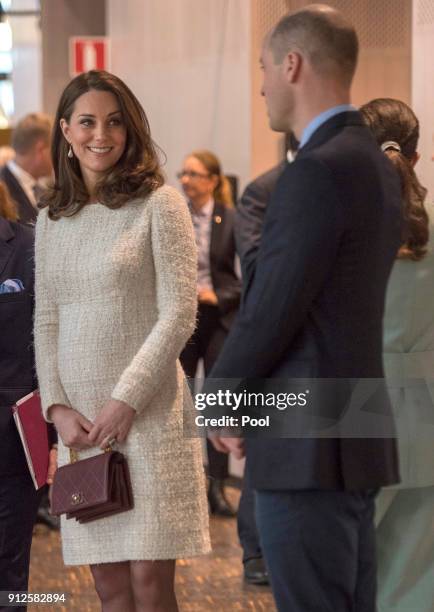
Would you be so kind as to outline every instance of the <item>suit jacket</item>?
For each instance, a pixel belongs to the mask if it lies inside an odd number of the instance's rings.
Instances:
[[[37,387],[35,374],[32,341],[33,312],[34,260],[34,234],[33,229],[20,224],[7,221],[0,217],[0,283],[12,278],[20,279],[25,287],[24,291],[16,293],[0,294],[0,460],[0,474],[19,474],[27,470],[24,454],[12,415],[11,408],[15,401],[29,393]]]
[[[210,249],[210,259],[211,277],[214,289],[217,295],[221,323],[225,329],[229,329],[236,315],[240,300],[241,290],[241,282],[235,271],[235,258],[236,252],[234,234],[234,221],[235,211],[226,207],[220,203],[216,202],[213,209]]]
[[[418,262],[401,259],[395,261],[387,289],[384,322],[384,360],[385,372],[388,379],[393,409],[397,426],[400,469],[402,481],[400,487],[408,488],[434,486],[434,268],[434,205],[430,203],[427,207],[430,218],[430,239],[426,256]]]
[[[38,212],[32,204],[26,194],[18,180],[5,164],[0,170],[0,180],[4,182],[8,188],[11,196],[17,205],[19,217],[19,221],[24,224],[35,225]]]
[[[382,377],[382,323],[386,284],[400,241],[401,191],[397,172],[375,143],[358,112],[351,111],[334,116],[318,128],[306,145],[299,150],[295,162],[287,166],[279,179],[267,211],[255,271],[249,280],[239,314],[210,377],[253,379],[323,378],[352,379]],[[274,439],[259,438],[246,440],[248,467],[253,485],[256,489],[334,489],[357,490],[376,488],[399,480],[394,438]],[[385,398],[382,410],[387,413],[390,409]]]
[[[279,177],[285,169],[287,163],[286,161],[279,164],[263,174],[247,185],[242,195],[237,207],[235,217],[235,238],[237,251],[241,261],[243,281],[247,281],[253,271],[260,243],[264,218],[266,210]]]

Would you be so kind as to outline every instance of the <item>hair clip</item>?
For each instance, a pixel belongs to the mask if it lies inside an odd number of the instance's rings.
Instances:
[[[401,148],[399,144],[397,142],[393,141],[385,141],[381,146],[382,151],[385,152],[390,149],[394,150],[398,152],[401,152]]]

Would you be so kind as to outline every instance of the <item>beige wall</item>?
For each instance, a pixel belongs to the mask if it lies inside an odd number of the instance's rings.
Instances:
[[[421,157],[416,167],[416,171],[421,179],[422,184],[428,188],[430,201],[434,201],[434,163],[431,158],[434,154],[434,67],[433,63],[434,51],[434,0],[414,0],[413,34],[412,90],[412,99],[413,107],[420,121],[421,132],[420,133],[419,150]]]
[[[60,94],[70,78],[69,69],[69,37],[76,36],[105,35],[105,0],[41,0],[42,57],[43,95],[43,107],[45,111],[54,114]]]
[[[142,103],[148,116],[154,138],[167,155],[166,171],[169,182],[177,186],[176,172],[179,168],[185,155],[196,148],[209,148],[219,156],[226,172],[237,174],[244,183],[250,177],[250,44],[250,3],[244,0],[124,0],[107,0],[107,32],[112,40],[112,70],[127,82]]]
[[[251,140],[252,144],[250,172],[252,177],[257,176],[274,165],[283,156],[283,135],[270,131],[264,98],[260,94],[262,82],[262,73],[259,62],[263,38],[272,26],[286,11],[285,0],[251,0],[252,15],[250,68],[251,74],[251,102],[252,106],[251,123]]]

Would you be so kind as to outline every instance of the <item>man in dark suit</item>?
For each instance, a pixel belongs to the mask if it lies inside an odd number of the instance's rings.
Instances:
[[[240,258],[242,273],[243,284],[247,285],[254,272],[257,255],[260,244],[265,213],[278,179],[284,170],[288,162],[293,161],[298,145],[293,138],[287,138],[288,150],[286,159],[266,172],[259,176],[246,186],[236,209],[235,220],[235,238],[237,252]],[[238,534],[243,553],[244,578],[248,582],[254,584],[268,584],[268,575],[261,550],[254,512],[255,508],[254,491],[250,483],[247,468],[244,475],[237,517]]]
[[[263,223],[267,206],[270,200],[278,179],[284,170],[287,162],[283,161],[263,174],[247,185],[241,197],[236,211],[235,226],[235,235],[237,252],[240,258],[243,282],[252,275],[254,269],[261,238]]]
[[[292,132],[285,137],[285,160],[259,176],[247,185],[236,208],[235,223],[235,235],[236,247],[241,263],[243,283],[246,284],[253,272],[260,243],[265,213],[278,179],[283,172],[287,164],[294,161],[299,144]]]
[[[44,189],[40,181],[51,175],[52,167],[50,152],[50,146],[52,123],[50,116],[42,113],[31,113],[22,118],[15,127],[12,134],[12,147],[15,153],[15,158],[0,169],[0,178],[7,186],[10,194],[16,205],[20,223],[28,225],[34,225],[38,214],[37,203]],[[58,518],[50,516],[48,494],[45,490],[39,510],[37,521],[46,525],[51,529],[58,529],[59,525]]]
[[[382,321],[386,284],[400,241],[401,194],[397,174],[371,137],[358,112],[350,106],[350,86],[356,65],[358,46],[356,32],[340,13],[324,5],[313,5],[281,19],[265,39],[261,58],[264,74],[262,92],[266,99],[271,128],[285,133],[293,130],[301,145],[295,162],[287,166],[279,179],[267,211],[255,269],[245,289],[239,314],[210,377],[215,378],[267,379],[338,379],[351,386],[352,379],[382,379]],[[256,510],[262,548],[265,555],[278,608],[285,611],[321,610],[371,612],[375,610],[375,551],[373,517],[375,492],[380,487],[399,481],[395,443],[392,437],[360,438],[350,426],[350,435],[319,438],[304,436],[270,440],[260,436],[246,440],[247,466],[256,495]],[[243,455],[243,440],[213,436],[216,448]],[[385,395],[377,409],[386,415],[391,411]],[[338,415],[346,407],[338,402],[332,406]],[[321,401],[314,408],[321,413]]]
[[[20,223],[35,224],[37,215],[37,202],[43,190],[39,181],[52,173],[52,167],[50,153],[50,143],[52,122],[50,116],[40,113],[31,113],[20,120],[14,129],[12,135],[12,147],[15,153],[15,158],[0,169],[0,178],[7,186],[11,196],[17,206]]]
[[[288,162],[284,161],[258,177],[247,185],[241,197],[236,210],[235,219],[235,239],[237,252],[240,258],[243,285],[247,285],[251,276],[253,275],[261,238],[263,222],[266,210],[279,177]],[[254,490],[251,485],[247,468],[245,470],[239,504],[237,519],[238,536],[243,553],[242,559],[243,563],[244,579],[248,582],[254,584],[268,584],[269,580],[261,548],[256,524]]]
[[[37,386],[35,375],[32,341],[33,311],[33,229],[0,217],[0,425],[0,591],[27,591],[32,530],[41,496],[42,490],[36,491],[30,476],[22,446],[12,415],[11,407],[16,401],[34,390]],[[14,287],[14,292],[2,293],[5,281]]]

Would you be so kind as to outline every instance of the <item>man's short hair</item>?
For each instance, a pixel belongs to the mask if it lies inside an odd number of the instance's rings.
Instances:
[[[48,144],[50,142],[52,126],[52,120],[50,116],[42,113],[31,113],[22,118],[13,130],[12,135],[12,146],[17,154],[25,154],[31,150],[38,140],[42,140]]]
[[[358,49],[358,41],[356,31],[350,22],[346,20],[340,12],[326,5],[314,4],[283,17],[272,30],[269,36],[268,43],[273,54],[275,63],[280,64],[287,53],[291,50],[298,50],[307,57],[316,73],[343,81],[346,85],[350,85],[357,65]]]

